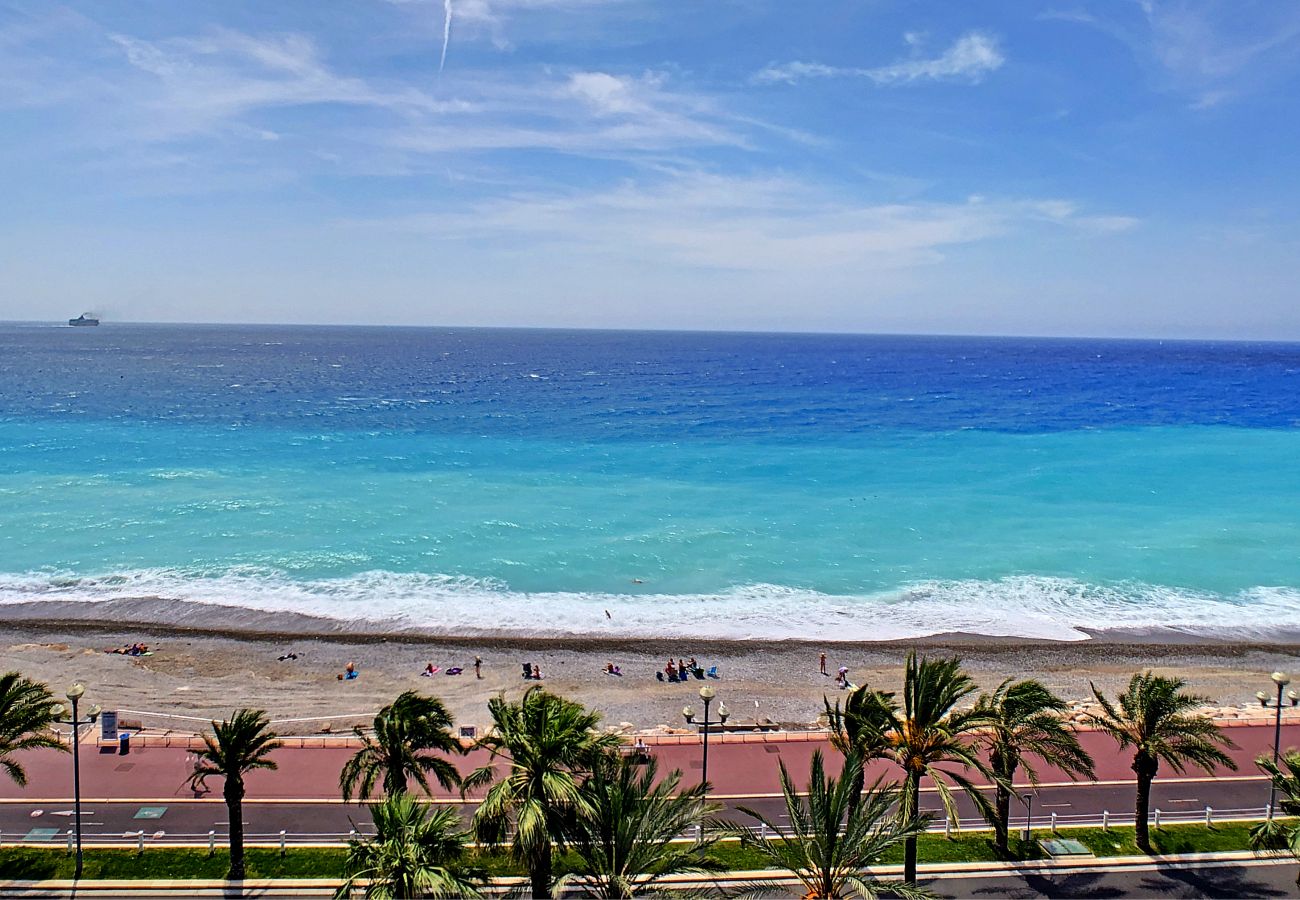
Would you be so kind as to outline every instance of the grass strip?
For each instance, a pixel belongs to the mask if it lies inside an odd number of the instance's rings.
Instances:
[[[229,859],[224,849],[209,855],[206,849],[157,847],[140,850],[92,848],[85,851],[83,877],[89,879],[223,879]],[[1028,861],[1046,858],[1036,839],[1052,836],[1046,829],[1036,831],[1034,841],[1012,840],[1010,856],[999,857],[988,832],[959,833],[950,838],[937,834],[922,835],[918,846],[921,864],[1008,860]],[[283,857],[278,849],[247,848],[246,863],[248,878],[343,878],[345,848],[290,848]],[[1159,855],[1249,850],[1250,823],[1224,823],[1212,827],[1196,824],[1171,825],[1151,830],[1153,844]],[[0,847],[0,880],[70,879],[73,875],[74,859],[62,848]],[[1101,858],[1142,855],[1135,845],[1133,827],[1117,827],[1104,831],[1100,829],[1060,829],[1058,837],[1077,839]],[[735,842],[723,842],[714,846],[713,855],[733,871],[765,868],[765,859]],[[484,854],[477,860],[496,876],[523,875],[523,870],[505,853]],[[556,861],[556,875],[573,870],[577,860],[570,854],[560,854]],[[884,865],[902,863],[902,847],[897,847],[881,861]]]

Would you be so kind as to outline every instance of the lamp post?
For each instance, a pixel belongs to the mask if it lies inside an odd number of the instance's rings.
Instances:
[[[707,783],[708,747],[708,739],[710,722],[709,715],[710,705],[715,696],[715,691],[713,687],[706,685],[700,688],[699,694],[704,706],[704,717],[699,726],[703,736],[703,750],[701,783]],[[724,724],[729,716],[729,711],[724,703],[720,703],[718,710],[719,719],[717,724]],[[687,706],[682,709],[683,716],[688,724],[694,722],[695,713],[692,707]]]
[[[101,710],[97,704],[91,707],[86,718],[82,719],[79,714],[79,701],[85,693],[85,687],[80,683],[75,683],[66,691],[66,696],[70,702],[70,708],[60,703],[56,708],[57,722],[71,726],[73,747],[75,839],[75,863],[74,880],[79,880],[82,874],[83,866],[81,800],[79,770],[79,726],[95,723]]]
[[[1027,810],[1024,831],[1024,840],[1027,844],[1031,837],[1032,809],[1033,793],[1026,793],[1023,798]]]
[[[1280,729],[1281,725],[1283,693],[1284,689],[1290,682],[1289,675],[1280,671],[1275,671],[1270,676],[1276,687],[1275,714],[1275,733],[1272,758],[1275,767],[1278,763],[1280,752]],[[1268,814],[1271,820],[1276,802],[1276,782],[1270,778],[1270,799],[1268,809]],[[1256,696],[1265,708],[1269,706],[1271,697],[1263,691],[1259,691]],[[1287,694],[1293,708],[1300,700],[1300,695],[1294,689]]]

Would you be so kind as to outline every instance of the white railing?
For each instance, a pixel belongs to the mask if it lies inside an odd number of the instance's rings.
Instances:
[[[211,850],[224,845],[228,839],[227,833],[213,830],[201,833],[172,832],[158,829],[120,832],[111,834],[83,832],[83,847],[132,847],[139,849],[154,846],[203,846]],[[1150,821],[1153,827],[1180,824],[1212,824],[1228,822],[1256,821],[1268,818],[1269,807],[1223,809],[1205,808],[1175,811],[1153,808]],[[1062,829],[1131,826],[1136,821],[1133,812],[1103,812],[1086,814],[1065,814],[1053,813],[1033,816],[1030,830],[1041,837]],[[291,846],[343,845],[352,838],[373,836],[373,831],[353,831],[347,832],[245,832],[246,846],[287,848]],[[929,832],[952,836],[961,832],[987,831],[991,827],[981,818],[964,818],[954,825],[937,816],[929,828]],[[71,845],[73,832],[69,829],[47,839],[27,841],[25,832],[0,833],[0,845],[50,846]],[[778,838],[787,836],[785,829],[754,825],[745,827],[755,835],[766,838]],[[1009,829],[1014,833],[1023,833],[1025,817],[1012,815]],[[680,838],[684,841],[695,840],[699,832],[694,828]]]

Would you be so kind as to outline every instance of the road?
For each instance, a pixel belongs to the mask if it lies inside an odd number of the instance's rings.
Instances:
[[[946,898],[1248,898],[1293,897],[1297,895],[1296,864],[1291,861],[1250,861],[1246,862],[1208,862],[1173,866],[1153,864],[1119,870],[1081,869],[1032,873],[1011,872],[978,876],[956,875],[920,880],[919,884]]]
[[[1150,863],[1117,869],[1084,868],[969,874],[953,873],[935,877],[923,873],[918,883],[944,898],[1253,898],[1291,897],[1296,895],[1296,863],[1252,860],[1248,861],[1208,861],[1173,864]],[[100,900],[137,900],[142,897],[175,898],[282,898],[331,897],[335,884],[317,880],[313,882],[252,883],[239,890],[223,883],[179,886],[174,882],[153,884],[85,883],[75,890],[53,883],[3,886],[5,897],[47,900],[94,897]],[[798,896],[797,888],[773,888],[773,895]]]
[[[184,785],[192,763],[192,756],[181,748],[136,748],[127,756],[91,745],[81,749],[85,835],[116,838],[143,830],[147,840],[171,840],[180,835],[224,834],[229,826],[218,789],[198,797]],[[249,834],[344,835],[354,826],[367,831],[371,820],[363,806],[342,803],[337,794],[337,776],[349,750],[284,748],[277,752],[278,770],[249,775],[245,822]],[[827,750],[823,741],[781,743],[717,743],[710,747],[710,776],[718,800],[731,810],[740,805],[752,806],[781,824],[777,762],[782,762],[797,776],[805,773],[813,750]],[[1180,777],[1168,772],[1156,780],[1152,805],[1166,814],[1201,815],[1207,805],[1219,811],[1263,807],[1268,798],[1267,782],[1255,773],[1252,758],[1271,749],[1272,729],[1261,725],[1230,728],[1241,772],[1218,772],[1215,777]],[[27,788],[0,782],[0,840],[28,836],[59,841],[71,822],[71,760],[66,754],[42,751],[20,757],[30,776]],[[1070,816],[1131,815],[1133,792],[1127,754],[1117,753],[1111,740],[1093,732],[1081,736],[1096,759],[1099,782],[1075,783],[1051,769],[1040,773],[1043,784],[1034,793],[1035,827],[1043,827],[1055,811],[1066,825]],[[700,776],[700,746],[667,744],[653,749],[662,770],[680,768],[687,783]],[[1300,743],[1300,725],[1284,727],[1283,747]],[[485,755],[475,751],[460,764],[463,771],[485,762]],[[938,797],[930,790],[923,801],[925,809],[939,809]],[[962,799],[962,819],[975,819],[974,807]],[[434,796],[442,802],[460,802],[440,789]],[[1017,825],[1023,824],[1024,806],[1016,808]],[[832,768],[839,760],[833,751],[826,755]],[[893,774],[882,766],[872,774]]]

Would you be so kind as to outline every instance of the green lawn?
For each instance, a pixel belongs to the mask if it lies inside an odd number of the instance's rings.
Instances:
[[[205,849],[153,848],[140,853],[127,849],[94,849],[85,851],[84,877],[91,879],[157,878],[162,879],[220,879],[226,874],[227,856],[224,850],[210,856]],[[246,854],[249,878],[342,878],[344,848],[290,848],[283,858],[276,849],[249,849]],[[1249,849],[1249,824],[1227,823],[1210,828],[1200,825],[1174,825],[1152,830],[1152,842],[1160,853],[1190,853]],[[4,847],[0,849],[0,878],[25,880],[71,878],[74,860],[61,848]],[[919,856],[921,863],[990,861],[998,859],[988,832],[971,832],[948,838],[933,833],[920,838]],[[1080,840],[1099,856],[1138,856],[1132,827],[1110,829],[1062,829],[1059,835]],[[730,842],[716,845],[714,854],[732,870],[763,869],[764,861],[757,853]],[[480,861],[495,875],[522,875],[518,865],[502,854],[485,855]],[[1043,858],[1036,842],[1025,844],[1013,839],[1011,858],[1019,860]],[[557,874],[570,870],[575,862],[567,853],[556,861]],[[901,846],[883,860],[887,863],[902,863]],[[1047,837],[1051,832],[1038,830],[1035,837]]]

